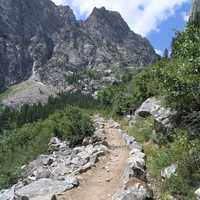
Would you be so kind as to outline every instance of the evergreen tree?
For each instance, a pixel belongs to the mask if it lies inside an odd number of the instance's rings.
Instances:
[[[167,59],[169,58],[169,52],[167,48],[165,48],[163,55],[164,58]]]

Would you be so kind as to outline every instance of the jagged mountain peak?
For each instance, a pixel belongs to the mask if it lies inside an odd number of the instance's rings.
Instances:
[[[78,89],[85,91],[96,91],[106,84],[111,83],[117,80],[117,75],[121,75],[123,70],[128,66],[144,66],[152,63],[156,61],[158,57],[149,42],[145,39],[131,31],[129,27],[122,17],[118,12],[108,10],[104,7],[100,8],[94,8],[90,16],[84,21],[78,22],[72,10],[69,6],[57,6],[49,0],[0,0],[0,91],[14,84],[19,83],[30,78],[34,71],[34,76],[43,83],[57,88],[59,90],[67,90],[78,86]],[[93,74],[92,78],[83,72],[91,70]]]
[[[88,29],[91,34],[97,35],[101,37],[105,38],[111,41],[116,40],[114,41],[119,41],[123,40],[127,36],[130,31],[130,28],[118,12],[114,11],[107,10],[105,7],[97,8],[95,7],[92,12],[90,16],[88,17],[84,23],[84,26]]]

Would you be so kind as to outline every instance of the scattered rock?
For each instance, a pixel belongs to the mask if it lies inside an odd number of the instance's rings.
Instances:
[[[47,157],[47,158],[43,160],[43,164],[46,166],[50,166],[54,161],[54,159],[50,157]]]
[[[132,177],[136,177],[142,180],[145,180],[146,176],[145,169],[144,171],[145,163],[145,162],[143,158],[135,156],[136,157],[130,157],[128,160],[127,166],[126,167],[124,173],[125,180],[128,180]]]
[[[143,151],[143,149],[142,145],[136,142],[134,137],[130,136],[126,133],[122,133],[120,130],[119,133],[123,139],[130,150],[129,157],[127,161],[127,164],[124,171],[124,180],[125,184],[122,190],[113,195],[113,200],[146,200],[146,199],[151,197],[152,195],[149,191],[146,182],[145,160],[145,154],[141,151]]]
[[[55,137],[51,138],[49,145],[50,155],[41,155],[36,159],[31,162],[27,165],[23,167],[24,173],[23,171],[22,183],[20,186],[14,189],[12,188],[8,190],[1,191],[0,196],[0,200],[26,200],[24,199],[33,200],[49,200],[54,194],[61,193],[67,190],[71,189],[79,185],[78,179],[74,176],[85,172],[92,168],[98,160],[99,157],[104,155],[109,151],[108,146],[104,145],[105,141],[106,141],[105,132],[102,128],[104,121],[100,118],[100,123],[96,122],[101,128],[96,130],[94,136],[86,139],[84,146],[79,146],[71,149],[66,141],[62,141]],[[88,141],[86,145],[86,140]]]
[[[47,200],[51,199],[52,195],[59,193],[61,193],[74,187],[78,186],[78,181],[74,176],[73,178],[69,177],[71,178],[66,178],[65,181],[58,181],[56,180],[43,178],[36,181],[28,185],[23,187],[16,191],[16,196],[22,200],[26,198],[29,200],[37,200],[35,199],[42,200]]]

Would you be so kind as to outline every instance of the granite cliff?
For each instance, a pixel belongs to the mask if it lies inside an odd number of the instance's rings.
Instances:
[[[49,0],[0,0],[0,90],[2,91],[12,85],[31,79],[35,81],[39,81],[45,85],[52,86],[58,90],[63,90],[67,91],[75,88],[87,92],[94,92],[106,84],[119,80],[123,71],[130,67],[142,67],[155,62],[158,58],[153,48],[147,39],[136,34],[131,30],[118,12],[109,11],[104,8],[94,8],[90,16],[84,21],[77,21],[72,10],[67,6],[57,6]]]

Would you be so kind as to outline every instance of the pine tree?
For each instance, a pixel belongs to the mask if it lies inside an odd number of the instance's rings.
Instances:
[[[164,58],[167,59],[169,58],[169,52],[167,48],[165,48],[163,55]]]

